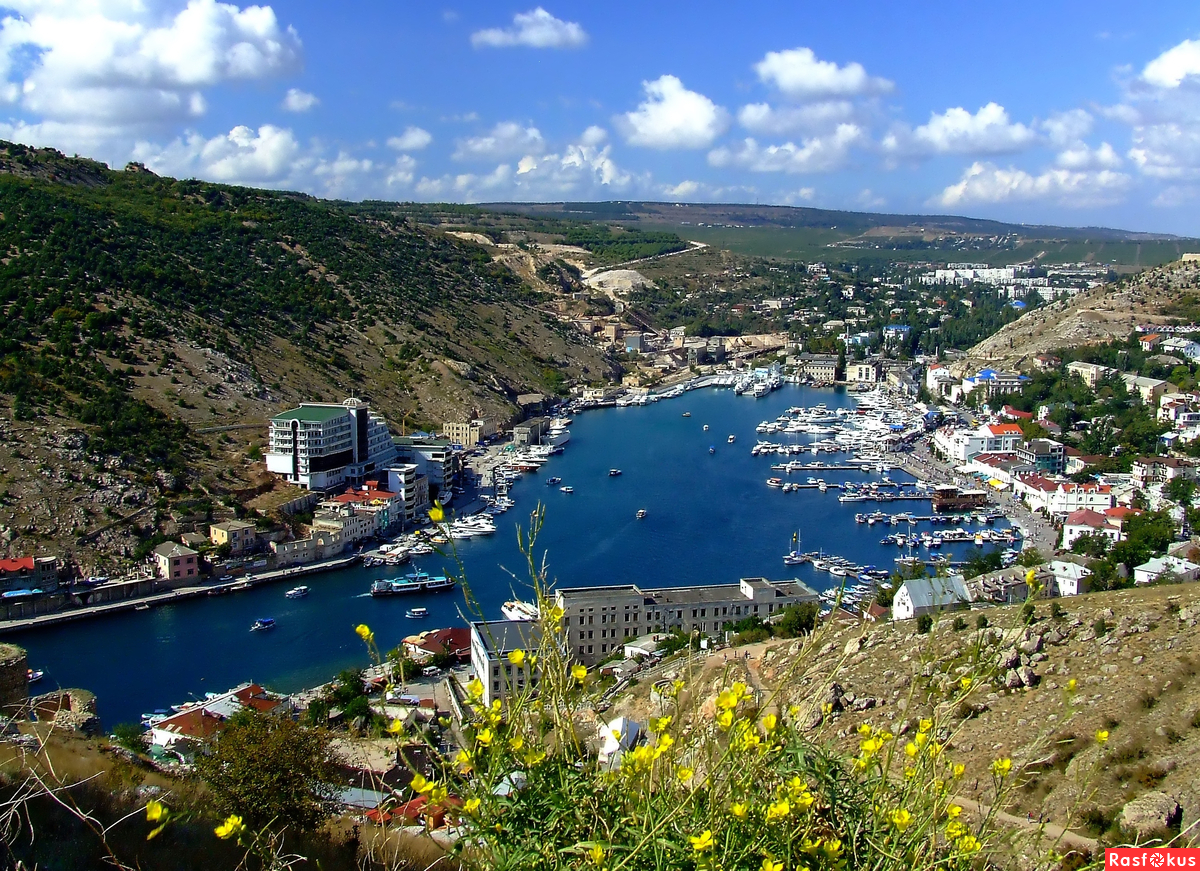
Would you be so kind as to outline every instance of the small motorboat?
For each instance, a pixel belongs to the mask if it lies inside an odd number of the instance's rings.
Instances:
[[[301,585],[287,591],[284,596],[289,599],[299,599],[307,596],[310,590],[309,586]]]
[[[151,606],[147,603],[139,603],[134,606],[135,611],[149,611]]]
[[[560,491],[567,494],[570,494],[574,492],[573,486],[568,485],[560,487]]]
[[[556,476],[552,476],[546,479],[546,484],[549,486],[553,486],[557,485],[561,483],[561,477]]]
[[[622,470],[617,468],[609,469],[608,474],[611,477],[616,477],[622,475]]]
[[[251,631],[266,631],[274,628],[276,622],[274,618],[268,617],[257,619],[251,627]]]
[[[636,519],[644,519],[647,515],[646,509],[639,509],[636,513]]]
[[[27,681],[30,683],[39,682],[44,676],[44,670],[27,669]]]
[[[727,439],[727,443],[731,444],[735,443],[736,439],[736,437],[734,434],[730,434]]]
[[[703,427],[703,431],[707,431],[709,430],[709,426],[708,424],[704,424]]]
[[[406,618],[415,619],[421,619],[429,616],[429,612],[427,608],[423,607],[413,607],[415,608],[407,609],[405,614]]]
[[[715,454],[715,446],[711,445],[710,445],[708,450],[710,454]]]
[[[692,413],[688,412],[682,412],[682,417],[686,418],[690,418]]]

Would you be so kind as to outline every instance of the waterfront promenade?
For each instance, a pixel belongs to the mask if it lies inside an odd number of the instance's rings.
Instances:
[[[95,605],[83,606],[23,619],[0,621],[0,634],[25,631],[80,620],[151,608],[202,596],[227,594],[241,590],[316,573],[346,568],[359,561],[359,555],[354,555],[273,571],[265,572],[224,583],[210,583],[176,588],[166,592]]]

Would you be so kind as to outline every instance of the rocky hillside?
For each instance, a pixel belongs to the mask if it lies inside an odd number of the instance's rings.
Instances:
[[[1200,315],[1200,264],[1178,262],[1144,271],[1114,284],[1102,286],[1080,294],[1070,300],[1040,307],[1006,326],[971,349],[968,355],[969,366],[986,365],[1010,369],[1029,368],[1036,355],[1053,349],[1101,343],[1117,338],[1126,338],[1138,324],[1182,322],[1195,322]]]
[[[955,628],[954,615],[945,615],[928,635],[918,635],[912,622],[875,625],[851,621],[836,623],[806,640],[764,642],[708,657],[687,682],[694,696],[709,697],[723,684],[740,679],[760,689],[761,697],[780,712],[795,704],[815,739],[857,753],[861,724],[909,735],[921,718],[933,717],[949,757],[967,766],[958,791],[963,798],[991,803],[991,761],[1009,756],[1021,780],[1006,809],[1016,824],[1031,818],[1068,826],[1086,842],[1118,842],[1139,832],[1144,838],[1161,828],[1170,833],[1197,824],[1200,813],[1200,585],[1190,584],[1092,594],[1058,601],[1061,614],[1040,600],[1033,624],[1025,626],[1018,606],[963,613],[963,626]],[[619,702],[613,712],[642,717],[657,713],[644,683]],[[969,693],[962,694],[963,677],[974,678]],[[978,629],[978,616],[985,615],[990,625]],[[1097,732],[1109,733],[1104,744],[1097,741]]]
[[[133,164],[122,171],[54,152],[0,143],[0,378],[0,538],[12,554],[81,551],[87,560],[127,552],[184,516],[205,515],[214,503],[250,496],[272,485],[251,458],[271,413],[302,400],[339,401],[350,394],[368,399],[399,429],[432,426],[476,409],[507,419],[520,392],[554,392],[571,379],[600,379],[614,372],[613,363],[554,318],[555,288],[528,269],[515,270],[493,258],[494,252],[375,206],[324,202],[305,196],[158,177]],[[137,522],[90,535],[141,509]]]

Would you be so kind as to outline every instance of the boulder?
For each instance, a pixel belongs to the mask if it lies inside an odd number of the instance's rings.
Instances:
[[[1015,648],[1009,648],[999,654],[997,661],[997,669],[1003,671],[1015,668],[1020,662],[1020,652]]]
[[[1028,666],[1021,666],[1015,670],[1020,679],[1022,685],[1026,687],[1033,687],[1037,685],[1039,677],[1033,669]]]
[[[1154,791],[1138,797],[1126,804],[1121,811],[1118,820],[1122,829],[1136,836],[1139,842],[1149,839],[1170,837],[1172,831],[1178,827],[1182,818],[1182,809],[1178,801],[1165,793]]]
[[[1031,655],[1040,652],[1042,648],[1043,640],[1042,636],[1036,634],[1023,641],[1018,646],[1019,650],[1026,655]]]
[[[1009,689],[1014,689],[1022,687],[1024,684],[1020,675],[1016,669],[1009,669],[1004,679],[1004,686]]]

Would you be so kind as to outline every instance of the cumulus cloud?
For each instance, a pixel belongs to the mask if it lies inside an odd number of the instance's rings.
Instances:
[[[487,161],[529,153],[542,153],[545,145],[544,138],[536,127],[523,127],[520,123],[510,121],[497,123],[487,135],[465,138],[458,141],[456,150],[452,156],[457,160],[478,160]]]
[[[1168,122],[1151,124],[1135,127],[1133,133],[1133,146],[1128,153],[1129,158],[1142,174],[1161,179],[1200,179],[1200,124]]]
[[[287,92],[281,106],[287,111],[299,113],[307,112],[319,104],[320,100],[315,95],[296,88],[291,88]]]
[[[1078,170],[1095,169],[1114,169],[1120,167],[1123,162],[1120,157],[1109,143],[1103,141],[1097,148],[1091,148],[1083,143],[1074,144],[1059,153],[1056,158],[1056,165],[1068,169]]]
[[[528,12],[515,14],[511,28],[488,28],[471,34],[472,45],[476,47],[512,47],[519,46],[556,49],[579,48],[587,44],[588,36],[579,23],[562,21],[540,7]]]
[[[1085,110],[1079,108],[1071,110],[1053,114],[1040,125],[1054,145],[1063,146],[1079,142],[1092,131],[1094,121],[1093,116]]]
[[[389,187],[407,187],[412,184],[417,166],[417,161],[409,155],[403,154],[397,157],[385,176],[385,184]]]
[[[201,115],[206,107],[201,90],[224,82],[255,80],[281,75],[299,67],[302,46],[294,29],[281,27],[271,6],[239,7],[214,0],[192,0],[168,22],[159,21],[143,3],[99,4],[13,0],[4,5],[18,13],[0,22],[0,74],[8,85],[6,96],[26,111],[58,121],[128,123],[177,120]]]
[[[738,112],[738,121],[741,126],[753,132],[768,135],[784,135],[796,133],[810,133],[835,128],[839,124],[853,121],[856,114],[854,104],[847,100],[832,100],[796,106],[773,107],[766,103],[756,103],[743,106]]]
[[[708,154],[708,162],[714,167],[736,167],[758,172],[776,172],[799,173],[828,172],[841,168],[846,162],[851,148],[866,138],[863,129],[854,124],[841,124],[829,135],[804,139],[799,146],[790,141],[780,145],[761,146],[754,138],[747,138],[736,146],[716,148]]]
[[[700,93],[688,90],[678,78],[672,75],[664,75],[655,80],[642,82],[646,98],[635,111],[626,113],[615,119],[629,144],[658,149],[695,149],[707,147],[729,127],[728,112]]]
[[[1132,181],[1128,175],[1110,170],[1076,171],[1063,168],[1049,169],[1037,175],[1013,167],[1001,168],[987,162],[974,162],[964,173],[959,182],[947,187],[930,203],[951,208],[980,203],[998,203],[1014,201],[1047,201],[1070,207],[1083,207],[1119,202]]]
[[[1161,88],[1178,88],[1186,81],[1196,84],[1200,83],[1200,40],[1186,40],[1157,56],[1146,65],[1141,75],[1143,81],[1153,86]]]
[[[686,199],[693,196],[701,190],[703,186],[699,182],[692,180],[686,180],[674,185],[667,185],[662,188],[662,193],[666,196],[675,199]]]
[[[512,167],[508,164],[500,164],[492,172],[484,174],[466,173],[455,175],[446,175],[434,178],[422,177],[416,184],[414,189],[417,195],[424,199],[443,199],[449,197],[466,202],[480,201],[489,195],[494,198],[497,190],[507,187],[512,179]]]
[[[413,151],[420,150],[428,146],[432,141],[432,135],[427,131],[417,126],[409,126],[398,136],[390,137],[387,141],[388,146],[398,151]]]
[[[886,152],[896,156],[917,158],[937,154],[1001,154],[1019,151],[1036,143],[1039,138],[1035,131],[1023,124],[1010,121],[1007,111],[996,102],[990,102],[973,114],[960,107],[951,108],[940,114],[933,112],[928,123],[913,129],[904,126],[896,128],[883,139],[882,146]]]
[[[833,62],[819,60],[811,49],[802,47],[778,52],[769,52],[753,67],[762,82],[772,85],[787,96],[807,100],[889,92],[895,87],[890,80],[869,76],[863,66],[855,61],[842,67]]]
[[[134,148],[134,158],[158,173],[181,177],[197,177],[220,182],[273,187],[286,185],[291,175],[299,168],[312,168],[315,160],[300,161],[301,147],[290,130],[265,124],[256,130],[240,124],[227,134],[206,138],[196,132],[191,132],[162,147],[148,142],[139,142]]]

